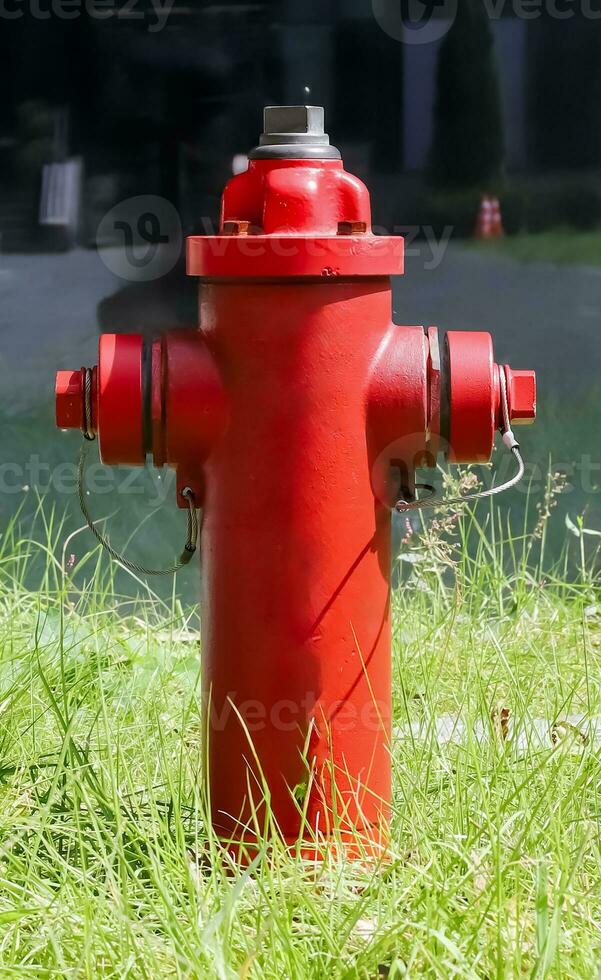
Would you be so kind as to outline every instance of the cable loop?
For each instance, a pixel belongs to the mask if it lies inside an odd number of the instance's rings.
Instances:
[[[199,524],[194,492],[188,487],[181,492],[188,503],[188,520],[187,539],[183,552],[178,560],[172,567],[160,570],[149,568],[131,561],[127,559],[113,548],[109,541],[98,529],[89,512],[86,499],[85,477],[88,447],[85,443],[81,450],[79,459],[77,484],[80,507],[88,527],[98,542],[114,560],[133,573],[148,576],[167,576],[176,574],[179,570],[190,563],[198,547]],[[88,442],[92,440],[85,434]]]
[[[96,434],[93,428],[92,396],[93,378],[93,374],[92,370],[88,368],[84,368],[84,423],[83,433],[86,441],[91,442],[96,441]]]
[[[514,456],[518,465],[517,474],[501,486],[452,498],[436,499],[436,490],[426,498],[411,501],[405,500],[398,501],[394,509],[403,514],[413,510],[418,510],[451,506],[458,506],[468,502],[491,497],[504,493],[521,482],[525,473],[525,465],[520,451],[520,447],[511,428],[511,421],[509,407],[506,377],[504,368],[501,368],[499,373],[501,385],[501,404],[503,416],[503,425],[500,429],[504,444],[508,447]],[[427,485],[418,485],[418,488],[434,490]]]

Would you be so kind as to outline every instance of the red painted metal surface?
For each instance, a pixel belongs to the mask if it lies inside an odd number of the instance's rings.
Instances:
[[[436,329],[392,324],[390,274],[402,272],[402,249],[396,239],[377,239],[371,234],[368,190],[336,161],[256,160],[224,190],[221,235],[189,240],[189,274],[200,276],[200,332],[172,331],[145,352],[140,338],[107,337],[101,341],[97,421],[103,458],[108,462],[142,462],[146,451],[178,471],[178,490],[191,485],[204,510],[202,538],[202,619],[204,727],[212,819],[216,831],[234,852],[265,829],[267,791],[274,828],[291,844],[302,838],[304,853],[314,853],[316,839],[330,841],[339,834],[352,855],[385,847],[391,800],[390,514],[402,487],[412,490],[416,465],[433,464],[442,450],[454,461],[487,461],[501,420],[500,379],[489,334],[451,332],[442,344]],[[57,424],[81,428],[81,375],[62,371],[57,380]],[[512,419],[529,422],[536,412],[534,375],[505,369]]]
[[[536,382],[536,376],[534,371],[526,371],[512,370],[509,366],[505,366],[505,370],[511,418],[515,424],[526,425],[534,423],[536,416],[537,395]]]
[[[201,285],[201,320],[208,344],[228,381],[228,426],[206,463],[206,506],[203,530],[203,674],[213,822],[220,835],[235,838],[264,818],[261,802],[264,779],[280,832],[292,843],[298,836],[304,806],[308,832],[359,829],[366,838],[379,840],[388,817],[390,796],[390,498],[374,496],[373,485],[385,485],[387,449],[404,427],[420,447],[425,441],[426,346],[422,332],[392,326],[389,280],[366,280],[318,286],[291,283]],[[406,371],[412,385],[403,387]]]
[[[203,336],[197,332],[181,329],[167,332],[159,342],[153,346],[153,367],[151,387],[152,419],[152,449],[155,465],[167,464],[177,471],[178,505],[184,509],[188,506],[181,492],[187,487],[192,490],[199,505],[204,505],[204,464],[213,447],[217,444],[227,419],[227,403],[225,390],[215,361]]]
[[[109,465],[142,465],[146,459],[144,430],[145,414],[142,362],[143,340],[141,335],[103,334],[100,338],[99,347],[97,405],[97,429],[102,460]]]
[[[446,353],[448,360],[448,458],[453,463],[486,462],[491,458],[498,421],[500,405],[500,391],[499,370],[494,360],[493,346],[490,334],[479,332],[459,332],[453,331],[446,334]]]
[[[400,237],[374,236],[371,231],[371,211],[368,191],[363,183],[345,171],[340,161],[293,160],[252,160],[246,172],[235,177],[226,187],[223,198],[220,236],[191,237],[188,241],[188,274],[208,278],[217,277],[252,278],[291,276],[330,278],[353,276],[386,276],[403,273],[404,242]]]
[[[66,370],[57,372],[55,389],[56,397],[56,425],[62,429],[77,429],[82,430],[84,425],[84,381],[83,376],[85,369],[77,371]]]

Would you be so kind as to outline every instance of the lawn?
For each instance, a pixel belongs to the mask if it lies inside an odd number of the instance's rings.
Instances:
[[[588,266],[601,266],[601,230],[578,232],[568,228],[538,233],[522,233],[508,236],[499,240],[490,240],[470,243],[470,247],[487,248],[521,262],[545,262],[557,264],[576,264]]]
[[[531,504],[522,535],[508,534],[503,504],[442,516],[422,527],[408,527],[399,567],[404,584],[394,594],[395,735],[392,747],[395,795],[390,861],[370,867],[333,859],[315,867],[283,852],[276,842],[266,840],[263,857],[245,872],[232,866],[209,833],[200,778],[201,760],[197,646],[194,613],[157,597],[140,581],[137,601],[116,596],[111,571],[96,551],[73,563],[74,540],[66,540],[58,518],[42,506],[25,537],[16,518],[0,539],[1,760],[0,851],[0,977],[178,978],[594,977],[601,962],[601,589],[595,574],[600,539],[575,522],[566,529],[563,558],[551,566],[544,551],[559,486],[551,480],[544,500]],[[23,580],[37,568],[39,591],[28,591]]]

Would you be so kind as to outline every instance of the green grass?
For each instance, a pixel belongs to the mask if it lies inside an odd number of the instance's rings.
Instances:
[[[54,514],[40,507],[26,538],[19,535],[17,517],[0,539],[0,977],[134,978],[461,977],[594,977],[601,962],[601,762],[594,727],[601,714],[601,593],[596,573],[599,538],[572,527],[561,562],[548,569],[544,550],[557,492],[551,483],[545,501],[526,515],[523,536],[507,533],[503,506],[481,508],[408,532],[400,568],[405,582],[394,595],[394,813],[390,863],[374,868],[332,860],[317,868],[288,855],[274,842],[250,870],[235,869],[220,850],[207,825],[200,773],[199,666],[193,613],[158,598],[140,583],[136,602],[116,596],[111,572],[95,551],[67,572],[68,556],[82,544],[68,540]],[[453,741],[439,735],[443,726],[459,722]],[[39,589],[31,592],[23,583],[37,569]],[[509,738],[498,720],[508,716]]]
[[[601,230],[576,232],[572,229],[567,228],[539,233],[524,233],[508,236],[501,240],[469,243],[469,247],[493,250],[521,262],[547,262],[557,264],[576,264],[594,266],[601,265]]]

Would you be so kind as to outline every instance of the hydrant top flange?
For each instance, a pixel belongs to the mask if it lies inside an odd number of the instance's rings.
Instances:
[[[327,280],[366,277],[386,277],[403,274],[404,244],[402,237],[377,236],[372,233],[370,195],[362,181],[345,171],[339,152],[331,146],[324,130],[324,109],[313,106],[266,107],[265,129],[260,146],[251,152],[248,169],[230,180],[223,193],[219,235],[195,237],[188,239],[188,274],[208,279],[259,279],[311,277]]]

